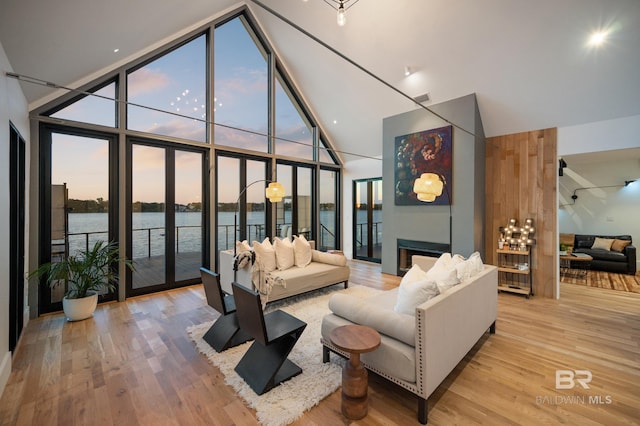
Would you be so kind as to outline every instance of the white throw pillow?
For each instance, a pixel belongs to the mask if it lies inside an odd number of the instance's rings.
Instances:
[[[274,239],[273,246],[275,250],[277,270],[285,270],[293,266],[294,266],[294,249],[292,244],[290,240],[286,238],[282,239],[275,237]]]
[[[460,282],[455,265],[461,263],[463,258],[461,256],[457,255],[452,258],[449,253],[445,253],[438,259],[432,268],[427,271],[427,278],[436,282],[440,293],[442,293]]]
[[[594,249],[601,249],[605,250],[610,251],[612,245],[615,240],[616,239],[608,239],[596,237],[594,242],[591,248]]]
[[[303,234],[300,236],[293,236],[294,264],[299,267],[306,267],[312,260],[312,251],[310,243],[306,239]]]
[[[247,251],[251,251],[252,249],[247,240],[243,240],[245,241],[236,241],[235,246],[236,250],[236,254],[239,254]]]
[[[414,265],[405,275],[402,279],[399,288],[395,307],[394,311],[400,313],[415,316],[415,308],[419,305],[436,296],[440,293],[439,289],[436,282],[428,278],[426,273],[417,265]]]
[[[277,268],[275,250],[267,237],[265,240],[261,243],[253,240],[252,244],[257,257],[257,261],[262,264],[263,272],[272,272]]]
[[[457,272],[457,276],[460,282],[464,281],[472,277],[483,270],[484,266],[481,258],[479,252],[474,252],[469,258],[458,263],[455,266]]]

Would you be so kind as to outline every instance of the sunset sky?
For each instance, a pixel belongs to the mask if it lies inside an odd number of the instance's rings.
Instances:
[[[184,138],[206,143],[206,125],[202,120],[206,119],[206,39],[201,36],[129,74],[128,79],[128,99],[131,103],[184,115],[193,118],[182,117],[132,105],[128,109],[128,127],[133,130]],[[216,29],[215,46],[215,122],[267,134],[267,66],[264,58],[237,18]],[[67,183],[70,199],[108,199],[108,145],[106,140],[55,133],[53,137],[52,184]],[[164,149],[137,145],[133,157],[134,201],[164,202]],[[199,155],[186,152],[176,154],[176,203],[183,204],[201,201],[201,165]],[[277,83],[276,100],[276,136],[311,145],[311,132],[284,91],[281,85]],[[114,101],[88,96],[51,116],[115,127]],[[214,126],[216,144],[248,147],[266,152],[266,138],[220,126]],[[303,158],[310,158],[310,147],[279,140],[276,149],[286,150],[287,155],[297,155]],[[228,192],[221,188],[221,200],[237,198],[237,185],[231,185]],[[110,84],[96,93],[111,99],[115,97],[115,84]],[[219,176],[229,176],[233,171],[219,170]]]

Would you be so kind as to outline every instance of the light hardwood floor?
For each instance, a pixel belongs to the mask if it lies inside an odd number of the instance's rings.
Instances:
[[[93,319],[67,324],[60,314],[48,315],[30,322],[22,337],[13,360],[14,369],[0,401],[0,424],[23,425],[248,425],[257,424],[254,414],[224,381],[222,374],[197,352],[185,331],[187,326],[216,318],[215,312],[207,306],[200,285],[100,306]],[[561,283],[561,300],[526,298],[511,294],[500,294],[496,335],[486,334],[429,399],[429,425],[505,424],[522,425],[556,424],[587,425],[640,424],[640,294],[610,291]],[[370,409],[367,418],[350,424],[365,425],[416,424],[416,397],[370,374]],[[340,414],[340,393],[339,389],[297,421],[296,425],[336,425],[349,424]],[[398,277],[381,274],[379,266],[361,262],[352,262],[351,282],[389,290],[400,282]],[[589,389],[555,390],[555,374],[558,369],[591,371],[593,377]]]

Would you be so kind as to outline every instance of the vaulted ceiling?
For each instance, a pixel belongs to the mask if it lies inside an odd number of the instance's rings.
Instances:
[[[414,97],[429,93],[428,106],[475,92],[486,137],[543,128],[568,126],[640,114],[640,2],[636,0],[397,0],[391,1],[351,0],[346,26],[336,26],[336,13],[322,0],[264,0],[246,2],[337,149],[365,155],[382,155],[382,118],[418,108],[415,103],[397,92]],[[0,40],[15,72],[71,87],[84,83],[195,27],[246,3],[229,0],[120,0],[100,1],[72,0],[2,0],[0,18]],[[41,105],[57,94],[50,88],[22,83],[31,109]],[[394,89],[356,67],[264,8],[263,4],[350,59]],[[591,32],[600,29],[609,31],[607,41],[597,49],[586,44]],[[406,65],[414,72],[408,78],[403,74]],[[455,123],[456,117],[446,117]]]

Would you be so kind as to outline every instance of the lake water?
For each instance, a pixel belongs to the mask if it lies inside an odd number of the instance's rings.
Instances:
[[[133,213],[132,220],[133,230],[133,259],[137,258],[164,254],[165,234],[164,224],[165,216],[163,212]],[[69,213],[69,244],[71,253],[84,248],[88,244],[90,248],[97,241],[107,239],[108,219],[108,213]],[[176,238],[177,252],[201,252],[202,213],[198,212],[176,212],[175,216],[176,224]],[[227,247],[231,248],[234,241],[233,230],[234,212],[221,212],[218,216],[218,247],[223,248]],[[264,214],[260,212],[252,212],[246,216],[249,227],[249,240],[264,238],[262,226],[254,226],[264,223]],[[333,240],[331,234],[335,235],[334,225],[330,219],[333,212],[329,211],[320,211],[321,223],[326,226],[327,230],[323,230],[323,240],[326,246],[333,246]],[[291,223],[290,212],[285,212],[285,223]]]

